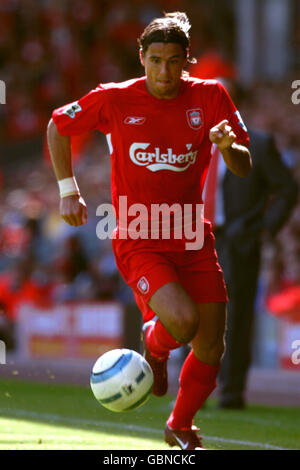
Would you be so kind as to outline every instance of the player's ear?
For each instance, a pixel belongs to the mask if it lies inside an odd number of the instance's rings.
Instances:
[[[139,55],[140,61],[143,67],[144,65],[145,67],[143,52],[141,47],[139,50]]]

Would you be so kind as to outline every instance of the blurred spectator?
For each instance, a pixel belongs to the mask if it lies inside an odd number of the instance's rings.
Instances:
[[[254,305],[261,262],[261,251],[264,238],[273,239],[287,221],[297,201],[297,184],[289,170],[284,164],[270,134],[248,128],[252,161],[252,169],[249,175],[243,179],[237,177],[225,168],[221,155],[213,155],[207,178],[207,186],[209,184],[214,167],[214,162],[218,165],[213,203],[210,205],[212,193],[205,193],[206,210],[205,215],[212,223],[216,239],[216,246],[228,291],[229,299],[227,315],[226,348],[219,373],[220,393],[219,406],[223,408],[243,408],[245,404],[244,393],[246,389],[248,370],[250,366],[254,315]],[[241,94],[237,85],[232,79],[221,79],[237,107],[239,107]]]
[[[63,246],[63,256],[59,263],[58,268],[62,274],[63,278],[66,283],[73,283],[76,277],[80,274],[88,270],[88,261],[86,256],[82,248],[79,238],[75,235],[68,237]]]
[[[27,303],[34,304],[41,307],[49,306],[51,303],[51,293],[52,285],[41,283],[41,277],[35,280],[32,276],[34,269],[36,269],[34,260],[29,256],[16,259],[7,271],[0,275],[0,339],[4,341],[8,350],[15,348],[15,325],[18,318],[18,310],[23,303]]]

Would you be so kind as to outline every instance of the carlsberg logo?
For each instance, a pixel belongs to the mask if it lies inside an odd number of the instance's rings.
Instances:
[[[190,165],[195,163],[197,155],[197,151],[191,151],[192,144],[186,144],[188,152],[177,155],[173,152],[172,148],[168,148],[166,152],[163,153],[159,147],[155,147],[153,152],[149,149],[150,143],[133,143],[130,147],[129,152],[130,158],[135,165],[146,166],[150,171],[155,172],[161,170],[169,170],[177,172],[185,171]]]

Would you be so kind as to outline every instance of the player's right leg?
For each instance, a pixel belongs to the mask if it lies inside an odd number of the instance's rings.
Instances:
[[[113,246],[118,268],[124,279],[133,290],[137,304],[141,311],[145,323],[157,316],[158,320],[154,323],[144,325],[142,336],[145,356],[154,371],[154,382],[153,393],[160,396],[165,394],[167,390],[167,378],[166,363],[168,359],[170,350],[177,348],[183,343],[189,343],[198,330],[199,314],[195,305],[181,284],[174,266],[174,262],[170,261],[163,252],[155,252],[151,250],[135,251],[134,246],[130,249],[130,240],[113,240]],[[124,247],[121,243],[126,242]]]
[[[188,343],[194,336],[198,328],[199,314],[194,304],[188,295],[179,283],[175,282],[169,282],[161,287],[153,294],[148,303],[153,312],[158,316],[158,320],[145,323],[142,330],[142,336],[144,355],[153,370],[154,378],[153,393],[157,396],[162,396],[167,392],[168,384],[167,363],[170,351],[179,347],[183,344]]]
[[[161,287],[153,294],[148,303],[148,304],[158,317],[161,322],[169,333],[178,343],[187,344],[192,340],[198,331],[199,321],[199,312],[196,305],[192,300],[183,287],[178,282],[169,282]]]

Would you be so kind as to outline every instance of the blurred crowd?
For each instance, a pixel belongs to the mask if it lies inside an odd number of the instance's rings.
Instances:
[[[123,293],[124,287],[120,280],[111,249],[111,240],[98,240],[96,233],[96,226],[100,219],[95,213],[99,204],[110,201],[110,164],[105,141],[96,136],[84,153],[81,160],[76,165],[76,172],[83,196],[88,206],[88,223],[82,227],[72,227],[63,222],[58,213],[59,201],[58,187],[49,163],[45,159],[37,166],[16,169],[12,186],[2,191],[0,199],[0,305],[7,295],[12,298],[8,314],[14,321],[19,301],[31,299],[41,306],[48,306],[52,303],[81,300],[110,300],[117,297],[125,301],[130,297],[128,292]]]
[[[192,53],[197,56],[217,49],[225,60],[233,53],[232,20],[226,9],[221,10],[223,29],[218,30],[207,1],[147,0],[117,1],[113,3],[103,0],[0,0],[0,62],[1,78],[7,85],[7,104],[0,107],[0,141],[10,144],[34,138],[44,139],[46,127],[53,109],[80,97],[100,82],[119,81],[142,75],[143,71],[138,61],[137,38],[151,19],[164,11],[185,10],[192,21]],[[80,228],[67,226],[60,218],[58,212],[59,199],[57,186],[46,151],[32,159],[21,157],[12,174],[6,175],[4,170],[0,198],[0,328],[2,310],[14,322],[19,302],[33,300],[42,306],[57,302],[118,298],[125,302],[132,302],[132,295],[120,278],[113,257],[110,240],[99,240],[96,235],[97,216],[96,209],[102,202],[110,202],[110,165],[108,151],[104,137],[93,132],[80,146],[75,163],[75,172],[88,207],[88,224]],[[291,168],[300,184],[300,132],[299,107],[291,102],[291,82],[283,83],[256,83],[244,93],[240,111],[247,125],[272,132],[285,162]],[[268,250],[269,255],[276,245],[276,257],[268,255],[270,290],[277,291],[285,283],[300,284],[300,203],[288,223]],[[0,155],[0,166],[6,156]]]
[[[137,40],[146,25],[156,16],[161,16],[163,10],[170,11],[180,9],[186,10],[193,21],[193,47],[203,50],[209,46],[213,32],[209,32],[206,25],[210,23],[211,9],[206,0],[199,1],[159,0],[132,0],[128,2],[117,0],[112,3],[106,0],[0,0],[0,60],[1,78],[7,85],[7,106],[0,108],[5,118],[1,127],[1,138],[9,139],[22,139],[40,134],[44,129],[52,109],[63,103],[74,100],[74,96],[81,96],[100,82],[119,81],[133,77],[141,73],[137,52]]]
[[[254,85],[251,95],[245,102],[245,113],[247,123],[256,129],[263,129],[273,134],[282,158],[293,174],[296,180],[300,185],[300,122],[299,118],[300,106],[293,104],[291,97],[292,92],[291,88],[292,80],[287,80],[283,83],[267,83]],[[270,292],[276,292],[289,285],[300,285],[300,199],[288,221],[271,245],[265,248],[266,272]],[[300,292],[297,303],[300,312]]]

